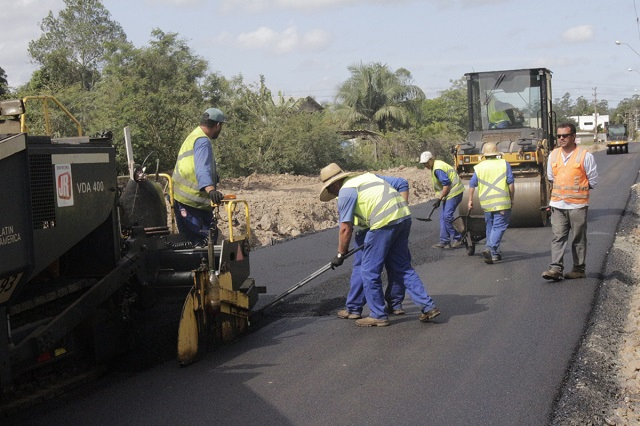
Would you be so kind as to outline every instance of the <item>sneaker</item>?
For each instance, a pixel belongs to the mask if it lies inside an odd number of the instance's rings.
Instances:
[[[429,310],[429,311],[421,313],[421,314],[419,318],[420,322],[426,322],[438,316],[441,312],[437,308],[433,308]]]
[[[370,317],[364,317],[366,318],[358,319],[355,321],[357,326],[362,327],[382,327],[387,326],[390,324],[389,320],[385,318],[385,319],[382,318],[378,319]]]
[[[451,249],[454,249],[463,247],[463,243],[460,239],[460,241],[455,241],[450,245]]]
[[[563,278],[562,271],[555,269],[550,269],[542,273],[542,277],[547,280],[559,281]]]
[[[586,278],[586,273],[583,271],[576,270],[572,270],[571,272],[565,274],[564,277],[566,279],[573,279]]]
[[[342,309],[337,312],[337,317],[343,319],[359,319],[361,318],[361,314],[356,312],[350,312],[346,309]]]
[[[432,248],[445,249],[451,249],[451,246],[448,244],[450,243],[440,243],[433,245]]]

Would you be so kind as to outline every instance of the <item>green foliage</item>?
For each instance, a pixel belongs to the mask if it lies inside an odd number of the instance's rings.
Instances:
[[[7,76],[6,73],[2,67],[0,67],[0,99],[1,99],[7,95],[9,91],[8,86]]]
[[[51,11],[41,22],[42,34],[40,38],[29,43],[28,51],[32,58],[42,66],[37,86],[46,87],[56,90],[66,87],[75,83],[88,90],[92,89],[99,79],[101,69],[110,56],[126,42],[126,36],[120,25],[110,19],[110,14],[99,0],[64,0],[66,7],[55,18]]]
[[[394,72],[390,70],[388,66],[378,63],[372,63],[367,65],[361,64],[348,67],[352,76],[338,88],[336,114],[344,123],[344,129],[353,129],[359,126],[364,129],[384,132],[397,128],[406,128],[418,111],[420,102],[425,98],[423,91],[417,86],[411,84],[411,75],[407,70],[402,68]]]
[[[206,109],[198,82],[205,77],[207,62],[194,54],[184,41],[174,33],[166,34],[157,29],[152,32],[152,39],[149,46],[139,49],[129,48],[114,56],[109,64],[105,67],[104,76],[95,91],[96,118],[91,125],[92,131],[112,130],[116,136],[116,140],[123,141],[123,128],[129,125],[131,134],[135,157],[138,162],[152,153],[160,160],[160,168],[164,171],[172,170],[181,144],[186,136],[198,123],[202,112]],[[126,164],[125,150],[121,149],[117,155],[121,164]]]

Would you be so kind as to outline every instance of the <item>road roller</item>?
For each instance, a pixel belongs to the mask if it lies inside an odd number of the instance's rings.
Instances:
[[[42,371],[65,367],[64,380],[68,381],[68,371],[77,371],[77,366],[103,364],[131,350],[136,344],[136,321],[153,321],[163,334],[173,333],[173,343],[179,365],[187,365],[208,354],[219,344],[233,339],[248,330],[250,310],[264,291],[250,276],[250,227],[248,204],[228,194],[220,206],[211,206],[215,225],[223,237],[195,246],[180,234],[169,229],[168,205],[172,200],[170,175],[163,180],[146,172],[144,165],[132,167],[130,174],[119,184],[114,143],[110,132],[91,137],[82,135],[81,127],[74,118],[70,127],[79,131],[72,136],[51,136],[55,131],[41,137],[27,133],[26,106],[32,101],[51,103],[47,110],[57,105],[73,118],[54,97],[0,101],[0,171],[4,185],[0,205],[0,405],[0,415],[15,409],[21,385],[42,376]],[[174,320],[146,314],[163,303],[176,305]]]
[[[546,226],[549,212],[544,207],[548,205],[550,194],[550,187],[546,174],[547,159],[555,144],[555,125],[552,110],[551,71],[544,68],[466,73],[469,120],[469,131],[465,141],[452,148],[456,170],[467,188],[474,171],[474,166],[483,160],[482,151],[484,143],[495,143],[501,153],[501,157],[510,163],[515,179],[515,196],[510,227],[529,227]],[[465,191],[459,210],[460,216],[483,221],[477,190],[474,195],[474,209],[468,213],[468,191]]]

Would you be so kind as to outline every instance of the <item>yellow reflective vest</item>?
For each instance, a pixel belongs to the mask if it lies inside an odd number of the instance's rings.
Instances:
[[[367,173],[346,179],[342,188],[355,188],[358,193],[357,202],[354,211],[355,221],[357,225],[375,230],[410,216],[410,211],[407,203],[399,192],[382,179],[371,173]]]
[[[435,159],[432,172],[432,179],[434,188],[437,192],[437,196],[439,197],[443,187],[442,183],[438,180],[435,174],[436,170],[441,170],[447,174],[447,176],[451,182],[451,187],[449,193],[443,198],[446,200],[454,197],[458,195],[464,191],[464,186],[461,181],[457,173],[454,168],[445,162]]]
[[[509,187],[507,183],[507,164],[505,159],[486,159],[475,166],[474,168],[478,182],[478,193],[481,206],[484,210],[488,212],[506,210],[511,208],[511,199],[509,193]]]
[[[172,178],[174,183],[174,199],[183,204],[200,209],[208,209],[212,206],[209,196],[200,190],[196,175],[194,155],[194,149],[195,141],[202,137],[209,138],[199,126],[189,134],[183,143],[179,152]]]

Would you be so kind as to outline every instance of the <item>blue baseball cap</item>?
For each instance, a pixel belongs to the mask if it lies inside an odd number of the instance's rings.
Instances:
[[[216,108],[209,108],[204,112],[203,117],[203,118],[214,121],[224,123],[228,122],[223,112],[220,110]]]

